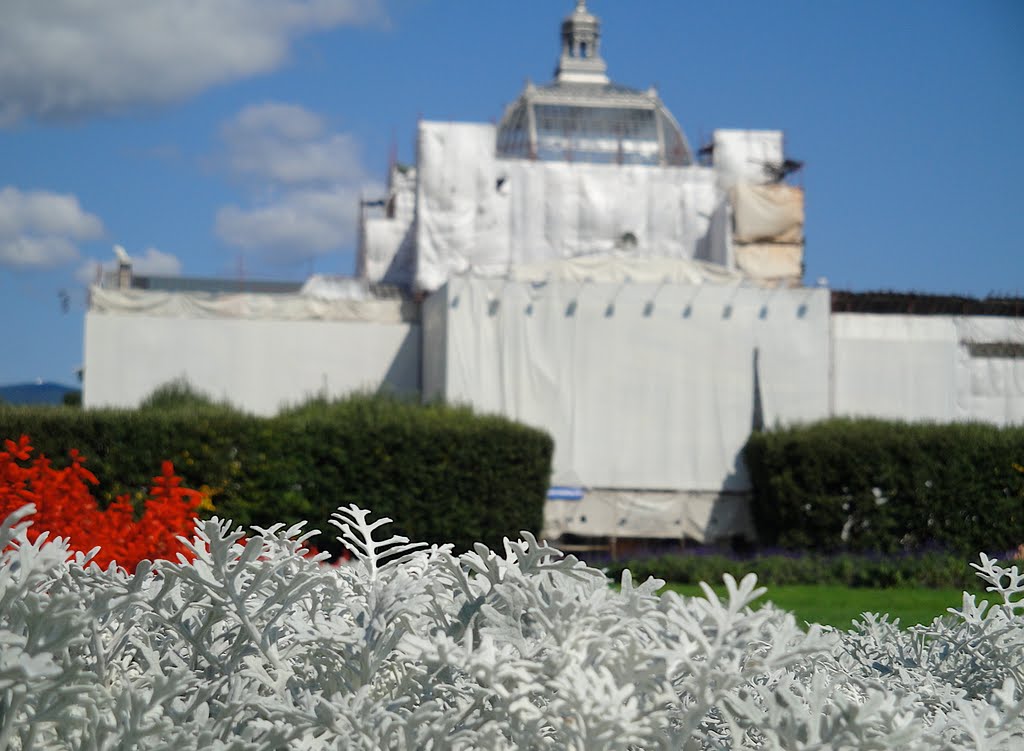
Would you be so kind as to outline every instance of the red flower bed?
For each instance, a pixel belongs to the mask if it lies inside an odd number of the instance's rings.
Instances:
[[[33,450],[28,436],[22,435],[18,441],[5,440],[0,455],[0,520],[30,502],[37,507],[28,534],[30,540],[34,540],[45,531],[52,535],[67,538],[73,550],[85,552],[100,546],[94,561],[104,567],[113,561],[132,573],[140,560],[176,560],[178,553],[190,557],[187,548],[177,540],[178,536],[192,537],[201,495],[198,491],[181,487],[181,478],[175,475],[171,461],[163,462],[160,475],[154,477],[149,496],[144,502],[144,512],[138,520],[128,494],[120,496],[106,509],[102,511],[91,494],[89,486],[97,484],[97,478],[84,466],[86,459],[76,449],[70,452],[70,465],[62,469],[55,468],[44,455],[32,456]]]

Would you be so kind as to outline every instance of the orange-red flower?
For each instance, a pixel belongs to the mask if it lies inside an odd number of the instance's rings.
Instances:
[[[34,541],[43,531],[68,539],[72,550],[85,552],[99,546],[100,550],[94,560],[103,567],[113,561],[132,572],[141,560],[176,559],[178,554],[189,556],[188,550],[177,538],[181,536],[191,537],[202,497],[200,492],[182,487],[171,461],[163,462],[160,475],[155,478],[141,518],[135,520],[135,510],[127,495],[118,497],[106,510],[101,510],[88,489],[99,481],[84,465],[86,458],[74,449],[70,452],[70,464],[62,469],[55,468],[43,454],[31,459],[33,449],[28,436],[22,435],[17,442],[5,439],[0,456],[0,520],[29,502],[37,506],[27,535]]]

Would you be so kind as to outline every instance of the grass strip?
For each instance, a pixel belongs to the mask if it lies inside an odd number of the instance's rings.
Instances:
[[[770,586],[767,593],[754,605],[755,609],[770,601],[781,608],[794,613],[798,620],[846,629],[864,612],[888,613],[892,619],[899,618],[901,626],[906,627],[921,623],[930,623],[935,617],[947,614],[947,608],[958,608],[962,603],[962,590],[952,589],[899,588],[895,589],[873,589],[815,585]],[[671,590],[688,597],[704,596],[699,585],[668,583],[662,591]],[[993,600],[993,594],[975,592],[979,599]],[[719,596],[725,595],[725,587],[714,587]]]

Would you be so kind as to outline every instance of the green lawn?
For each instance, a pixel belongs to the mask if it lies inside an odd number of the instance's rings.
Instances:
[[[899,617],[902,627],[920,623],[928,623],[937,616],[946,614],[946,608],[961,606],[963,593],[959,590],[914,588],[898,589],[874,589],[804,585],[769,587],[767,594],[753,605],[771,600],[779,607],[794,613],[799,620],[846,628],[864,612],[887,613],[893,618]],[[703,596],[698,585],[669,584],[665,587],[685,596]],[[994,601],[994,594],[976,594],[979,600],[988,599],[990,603]],[[724,587],[715,587],[718,594],[724,594]]]

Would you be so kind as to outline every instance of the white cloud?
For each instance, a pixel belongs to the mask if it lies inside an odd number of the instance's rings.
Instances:
[[[0,239],[0,265],[26,269],[39,269],[50,268],[78,260],[79,254],[76,246],[66,238],[51,236],[36,237],[30,236],[17,236],[12,238]]]
[[[294,262],[322,255],[352,242],[355,236],[359,194],[359,189],[351,186],[337,186],[325,189],[311,189],[291,191],[275,202],[247,209],[234,205],[225,206],[217,212],[216,230],[219,237],[230,245],[260,254],[269,260],[281,262]]]
[[[130,254],[132,265],[133,273],[144,275],[169,276],[180,276],[182,269],[182,262],[175,255],[161,251],[153,247],[149,247],[141,255],[135,254]],[[76,274],[76,278],[83,284],[90,284],[96,280],[98,271],[112,271],[116,266],[116,260],[111,260],[104,262],[94,259],[81,265]]]
[[[381,188],[368,179],[356,140],[350,134],[329,132],[322,118],[300,106],[270,102],[246,108],[221,129],[225,147],[224,166],[231,174],[270,198],[250,207],[231,205],[221,208],[217,213],[216,232],[225,243],[273,261],[290,263],[309,259],[350,244],[355,238],[359,199],[363,190],[380,192]]]
[[[182,268],[182,263],[175,255],[163,252],[155,248],[151,247],[146,249],[141,256],[132,256],[133,269],[136,273],[165,276],[177,276],[181,274]]]
[[[0,14],[0,124],[10,124],[28,117],[59,120],[119,111],[142,104],[163,103],[183,98],[215,85],[275,69],[286,59],[292,40],[306,33],[367,20],[379,14],[377,0],[64,0],[2,0]]]
[[[352,135],[341,133],[325,133],[325,124],[321,118],[301,107],[279,103],[266,103],[247,108],[222,128],[222,137],[227,149],[227,167],[234,175],[290,185],[352,181],[363,177],[358,145]]]
[[[22,191],[10,185],[0,190],[0,266],[27,269],[51,268],[78,260],[79,254],[76,243],[101,237],[104,226],[99,218],[83,210],[75,196],[44,191]]]

